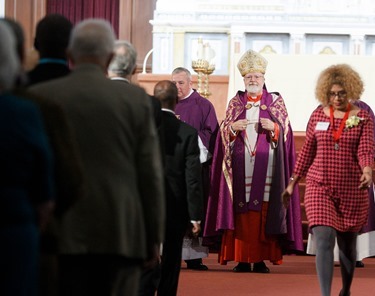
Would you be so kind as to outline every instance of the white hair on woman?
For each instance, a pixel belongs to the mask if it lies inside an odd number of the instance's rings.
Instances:
[[[16,79],[20,72],[20,64],[19,60],[17,56],[15,38],[9,26],[4,22],[0,22],[0,62],[0,92],[13,88],[16,81]]]
[[[108,21],[101,19],[87,19],[77,24],[74,28],[71,35],[69,44],[68,49],[71,56],[75,61],[88,57],[100,59],[106,59],[112,54],[114,50],[115,36],[113,29],[111,25]]]

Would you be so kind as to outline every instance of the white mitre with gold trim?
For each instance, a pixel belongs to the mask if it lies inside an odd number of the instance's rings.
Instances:
[[[237,65],[238,68],[242,76],[244,76],[249,73],[259,72],[260,73],[265,74],[267,65],[268,63],[267,61],[262,55],[255,51],[250,49],[245,52],[240,59]]]

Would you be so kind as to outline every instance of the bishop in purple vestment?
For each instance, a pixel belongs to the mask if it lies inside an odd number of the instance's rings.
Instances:
[[[297,190],[289,208],[285,209],[281,201],[281,195],[290,178],[295,160],[294,139],[287,111],[281,95],[277,93],[269,93],[264,86],[264,77],[267,61],[256,52],[249,50],[244,54],[237,66],[245,80],[246,92],[239,91],[229,104],[227,110],[225,119],[221,125],[216,142],[211,178],[211,189],[209,197],[204,234],[204,240],[207,244],[214,242],[219,235],[224,234],[219,259],[222,264],[230,260],[239,262],[234,271],[251,271],[250,263],[254,263],[253,271],[257,272],[268,273],[269,269],[264,264],[263,260],[269,260],[275,263],[281,261],[281,252],[303,251],[302,229],[299,194]],[[227,249],[232,249],[234,254],[226,255]],[[255,231],[259,232],[259,236],[251,234]],[[255,221],[256,225],[248,226]],[[253,245],[260,246],[253,249]]]

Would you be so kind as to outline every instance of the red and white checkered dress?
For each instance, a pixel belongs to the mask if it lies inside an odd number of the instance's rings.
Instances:
[[[357,116],[363,118],[357,126],[344,129],[339,140],[339,149],[335,151],[331,125],[324,131],[324,124],[320,124],[317,129],[317,123],[330,122],[329,116],[325,115],[322,107],[318,107],[312,114],[309,120],[306,135],[306,139],[297,161],[294,174],[298,176],[306,176],[305,207],[310,228],[317,225],[330,226],[341,232],[358,232],[366,221],[368,212],[368,190],[359,189],[362,167],[373,165],[374,140],[373,135],[373,122],[366,111],[360,110]],[[341,119],[334,119],[335,130],[338,130]]]

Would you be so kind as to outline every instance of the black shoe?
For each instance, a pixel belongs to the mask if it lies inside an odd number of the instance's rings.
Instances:
[[[359,268],[363,268],[365,266],[363,262],[361,261],[356,261],[356,267]]]
[[[236,272],[251,272],[251,267],[250,263],[249,263],[239,262],[241,263],[237,263],[239,264],[233,268],[233,271]]]
[[[258,273],[270,273],[270,271],[268,267],[267,267],[263,261],[261,262],[254,263],[253,270],[253,272]]]
[[[185,260],[188,269],[197,270],[208,270],[208,267],[202,263],[202,258],[197,258],[199,259],[195,259]]]
[[[188,263],[187,265],[187,269],[196,270],[208,270],[208,267],[202,263],[194,263],[192,264]]]

